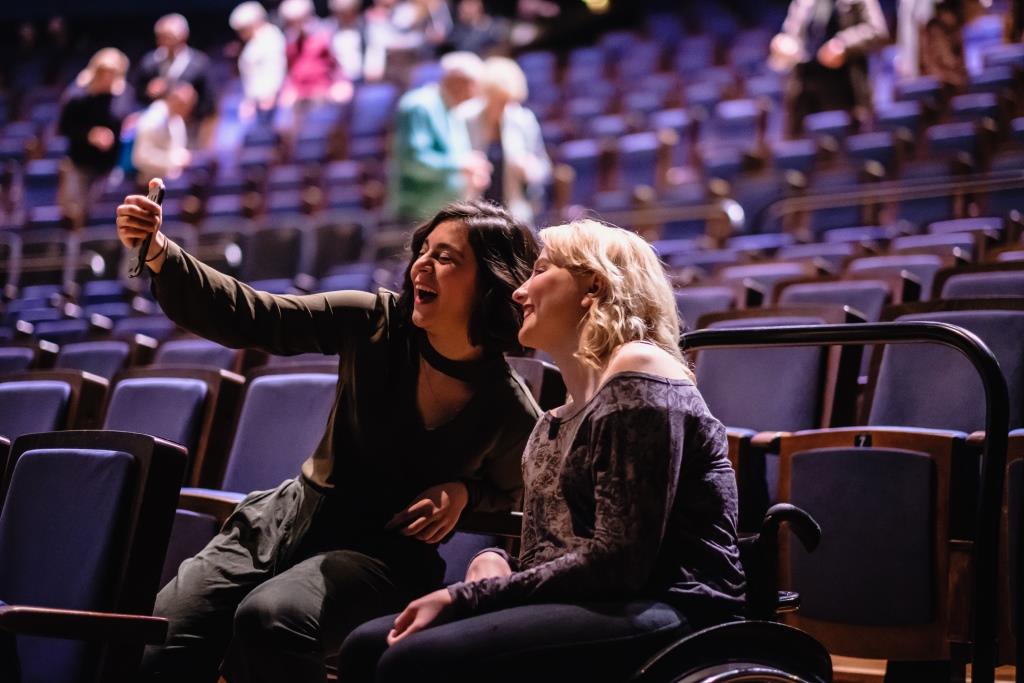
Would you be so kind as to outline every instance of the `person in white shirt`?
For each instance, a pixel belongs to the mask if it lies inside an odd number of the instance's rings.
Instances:
[[[287,73],[286,43],[284,35],[278,27],[269,22],[265,8],[258,2],[251,0],[238,5],[229,16],[229,25],[238,35],[244,44],[238,59],[238,66],[243,88],[244,99],[239,109],[239,118],[246,119],[257,113],[269,117],[276,107],[278,95],[285,81]]]
[[[144,185],[153,177],[170,178],[178,177],[191,161],[191,155],[187,147],[186,121],[194,109],[197,98],[196,91],[187,83],[178,83],[164,98],[154,101],[138,119],[132,153],[132,161],[138,172],[139,184]]]
[[[371,81],[380,79],[383,75],[386,56],[385,44],[381,39],[380,30],[373,30],[371,23],[361,12],[361,0],[330,0],[329,7],[333,16],[327,20],[327,26],[332,35],[331,44],[332,51],[342,73],[350,82],[357,83],[366,80]]]

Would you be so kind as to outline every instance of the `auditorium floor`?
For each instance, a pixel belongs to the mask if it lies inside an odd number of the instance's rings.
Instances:
[[[881,660],[875,660],[833,656],[834,677],[835,683],[882,683],[885,671],[885,662]],[[1015,668],[1011,666],[1005,666],[997,669],[996,674],[996,681],[1012,683],[1015,678]]]

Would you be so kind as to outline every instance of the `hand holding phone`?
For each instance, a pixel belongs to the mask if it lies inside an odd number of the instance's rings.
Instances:
[[[142,240],[139,245],[136,253],[133,257],[129,271],[129,277],[138,277],[144,269],[150,246],[152,242],[155,232],[149,232]],[[165,193],[165,187],[162,180],[158,178],[150,181],[148,199],[158,205],[162,205]]]

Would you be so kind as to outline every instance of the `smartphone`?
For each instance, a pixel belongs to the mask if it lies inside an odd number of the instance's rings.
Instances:
[[[133,258],[129,271],[129,277],[138,277],[143,271],[153,237],[153,233],[151,233],[141,241]],[[162,205],[165,193],[165,187],[161,179],[157,179],[152,185],[147,198],[159,205]]]

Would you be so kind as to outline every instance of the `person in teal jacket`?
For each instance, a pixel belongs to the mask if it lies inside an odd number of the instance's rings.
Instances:
[[[415,221],[431,215],[450,201],[475,198],[490,184],[491,167],[485,156],[472,150],[466,124],[454,111],[457,106],[477,95],[483,68],[481,60],[474,53],[452,52],[441,58],[442,77],[439,83],[426,85],[408,92],[399,101],[395,122],[389,202],[392,215],[400,221]]]

